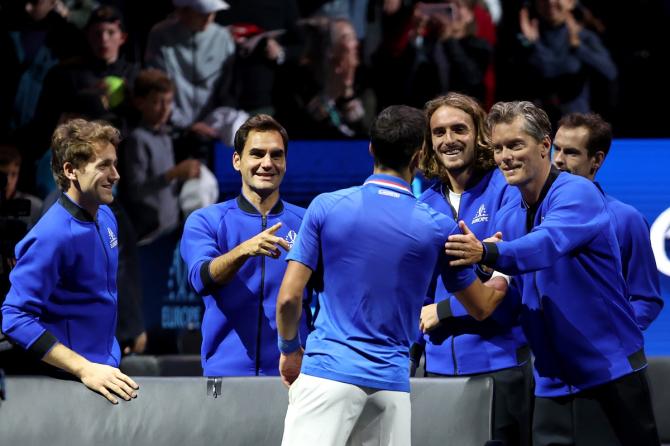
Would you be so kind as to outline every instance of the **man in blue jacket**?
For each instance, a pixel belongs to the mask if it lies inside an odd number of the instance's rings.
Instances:
[[[623,273],[628,289],[629,298],[639,327],[644,331],[656,319],[664,304],[660,292],[659,276],[649,236],[649,226],[645,219],[634,207],[624,203],[605,193],[595,178],[609,151],[612,139],[611,126],[598,115],[573,113],[562,118],[559,122],[559,127],[554,139],[552,156],[554,165],[559,169],[592,180],[605,197],[620,247]]]
[[[247,120],[236,133],[232,163],[242,177],[242,192],[237,198],[198,210],[187,219],[181,243],[181,254],[188,267],[189,282],[195,291],[204,298],[205,306],[202,327],[202,363],[205,376],[244,376],[277,375],[279,354],[276,344],[275,301],[286,266],[284,253],[292,246],[305,210],[280,200],[279,187],[285,174],[288,136],[284,128],[269,115],[257,115]],[[302,328],[306,332],[307,325],[304,318]]]
[[[290,386],[289,401],[282,444],[294,446],[326,444],[335,445],[354,444],[411,445],[409,382],[409,347],[418,334],[417,322],[425,294],[434,274],[440,274],[447,290],[464,299],[480,293],[487,299],[501,299],[504,293],[482,285],[472,268],[449,268],[442,247],[447,236],[459,232],[452,219],[417,201],[410,188],[424,134],[425,118],[421,111],[407,106],[392,106],[382,111],[372,125],[370,151],[374,158],[374,172],[363,185],[320,195],[310,204],[294,247],[288,255],[288,264],[277,302],[278,347],[281,351],[280,370],[283,381]],[[321,276],[320,309],[303,355],[298,331],[303,290],[313,274]]]
[[[117,293],[118,233],[116,219],[107,205],[113,201],[112,188],[118,180],[116,148],[119,138],[118,131],[110,126],[75,118],[55,129],[52,141],[53,154],[52,171],[63,194],[16,247],[16,265],[10,274],[11,288],[2,307],[2,331],[16,344],[49,364],[76,376],[88,387],[100,393],[113,403],[118,402],[113,393],[127,400],[136,397],[137,383],[118,370],[121,352],[114,335],[117,324]]]
[[[495,160],[509,184],[519,188],[521,197],[505,205],[496,216],[495,228],[502,232],[504,241],[481,243],[463,222],[459,222],[465,234],[452,236],[445,246],[447,254],[458,258],[452,265],[465,265],[480,262],[514,278],[512,286],[522,291],[521,323],[535,357],[536,396],[533,420],[533,445],[555,444],[659,445],[659,441],[645,373],[646,363],[642,335],[629,302],[622,271],[619,247],[604,197],[592,182],[578,176],[560,172],[550,164],[551,126],[546,113],[528,101],[495,104],[488,117]],[[500,301],[483,299],[469,302],[485,315],[493,310]]]
[[[418,363],[422,347],[425,343],[425,368],[428,376],[460,376],[486,374],[495,380],[494,439],[502,441],[509,445],[530,445],[530,423],[532,392],[532,370],[530,364],[530,352],[519,322],[519,300],[509,296],[490,318],[480,322],[471,317],[456,297],[447,292],[443,284],[436,280],[431,285],[429,295],[422,310],[422,318],[427,332],[412,348],[413,363]],[[493,220],[499,208],[511,198],[518,196],[518,190],[507,185],[503,175],[495,166],[492,150],[489,146],[485,112],[475,99],[458,93],[450,93],[427,102],[425,109],[431,139],[426,141],[419,166],[427,178],[438,178],[438,182],[423,193],[419,199],[438,211],[454,219],[467,221],[476,237],[484,238],[494,233]],[[484,281],[490,277],[480,271],[480,276]]]

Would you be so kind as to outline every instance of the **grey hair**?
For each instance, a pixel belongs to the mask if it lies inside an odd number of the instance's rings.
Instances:
[[[542,140],[546,137],[551,137],[551,124],[548,116],[545,111],[528,101],[513,101],[509,102],[499,102],[493,105],[487,117],[487,124],[490,131],[496,125],[500,123],[510,123],[520,116],[524,119],[524,131],[538,141]]]

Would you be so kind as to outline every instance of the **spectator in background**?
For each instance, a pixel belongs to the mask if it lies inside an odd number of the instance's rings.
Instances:
[[[84,49],[77,29],[54,10],[56,0],[13,0],[0,3],[0,53],[3,59],[3,68],[0,72],[0,135],[5,136],[12,132],[23,128],[32,120],[44,79],[49,69],[59,62],[82,53]]]
[[[217,16],[217,22],[223,25],[230,25],[238,47],[238,56],[235,63],[236,97],[239,107],[251,114],[274,114],[273,93],[275,86],[276,71],[287,62],[294,62],[299,58],[304,43],[298,21],[299,17],[296,0],[229,0],[230,9],[221,11]]]
[[[88,53],[84,56],[72,59],[61,63],[50,70],[46,78],[36,114],[36,122],[39,140],[37,144],[41,154],[47,149],[49,140],[45,136],[52,133],[68,102],[72,101],[79,92],[86,91],[98,93],[103,97],[107,108],[114,114],[114,124],[123,130],[128,103],[128,91],[134,80],[138,70],[138,66],[125,60],[120,53],[127,37],[122,17],[119,11],[111,6],[101,6],[92,12],[85,29],[86,40],[88,44]]]
[[[646,330],[659,314],[664,305],[660,291],[659,276],[649,236],[649,225],[641,214],[635,208],[624,203],[605,193],[595,177],[604,162],[609,151],[612,139],[612,127],[598,115],[573,113],[565,116],[560,120],[554,141],[552,155],[553,164],[559,169],[591,180],[605,196],[620,247],[623,272],[628,288],[629,298],[640,330]]]
[[[114,334],[117,317],[117,277],[118,241],[116,220],[107,205],[113,201],[112,188],[119,178],[115,165],[119,132],[111,126],[79,120],[72,120],[56,129],[53,138],[53,172],[63,193],[59,199],[16,247],[17,262],[10,276],[11,288],[2,307],[2,331],[20,347],[48,364],[77,377],[89,388],[100,393],[113,403],[118,403],[116,395],[128,401],[137,396],[138,384],[118,370],[121,352]]]
[[[173,16],[157,24],[150,32],[146,50],[145,61],[148,66],[160,69],[167,73],[175,84],[175,101],[171,119],[172,125],[183,132],[176,143],[179,157],[185,157],[184,151],[199,158],[208,159],[215,139],[227,139],[230,145],[233,138],[223,135],[221,125],[225,126],[226,118],[221,119],[225,124],[215,125],[216,116],[211,113],[225,106],[230,107],[234,105],[232,93],[233,71],[233,63],[235,59],[235,45],[231,33],[225,28],[214,22],[216,13],[229,7],[223,0],[173,0],[176,10]],[[230,113],[235,115],[235,109],[227,108]]]
[[[562,115],[573,112],[587,113],[592,109],[591,98],[591,85],[597,80],[614,82],[617,76],[617,69],[607,50],[596,33],[584,28],[574,15],[579,11],[576,0],[535,0],[532,8],[524,7],[520,10],[519,16],[520,38],[522,58],[527,65],[526,77],[527,81],[523,83],[524,94],[537,101],[546,110],[552,122],[556,122]]]
[[[26,200],[30,202],[30,207],[29,214],[26,218],[22,218],[26,223],[28,228],[32,227],[38,220],[41,214],[42,204],[42,200],[32,195],[17,190],[17,185],[20,173],[22,160],[21,156],[17,148],[13,145],[0,144],[0,172],[7,176],[7,184],[6,184],[4,200],[14,200],[12,199]]]
[[[241,173],[242,189],[238,197],[194,212],[187,219],[181,244],[181,254],[188,267],[188,280],[194,290],[205,300],[205,311],[202,324],[202,363],[205,376],[244,376],[277,375],[279,355],[276,342],[275,303],[280,284],[286,267],[285,252],[291,248],[305,210],[281,200],[279,188],[286,170],[287,133],[281,125],[268,115],[256,115],[245,122],[236,133],[233,167]],[[306,335],[307,319],[303,318],[300,330]]]
[[[198,177],[200,173],[200,164],[198,160],[188,159],[175,164],[172,141],[165,127],[171,113],[174,94],[174,85],[164,72],[156,69],[145,69],[138,74],[133,90],[133,103],[141,115],[141,125],[132,130],[123,143],[121,153],[121,171],[125,180],[121,184],[121,199],[138,236],[139,242],[146,244],[161,236],[175,231],[180,225],[180,211],[178,199],[178,182]]]
[[[291,71],[286,72],[287,77],[284,89],[290,95],[280,102],[285,106],[277,112],[291,132],[299,138],[309,138],[332,139],[365,137],[374,114],[375,102],[372,91],[360,83],[358,41],[352,24],[346,19],[330,19],[322,17],[311,19],[308,23],[308,41],[305,55],[300,64]]]
[[[518,294],[510,292],[496,312],[485,321],[478,321],[471,317],[455,296],[447,291],[441,281],[433,280],[421,314],[427,333],[412,347],[414,364],[419,363],[421,349],[425,344],[426,374],[431,377],[486,375],[494,379],[496,392],[493,428],[493,439],[502,441],[508,445],[530,445],[532,401],[532,367],[530,361],[530,351],[519,322],[520,306]],[[435,178],[439,181],[418,198],[435,210],[452,217],[455,221],[464,220],[479,238],[485,238],[495,233],[494,218],[499,209],[518,195],[518,190],[507,185],[501,171],[496,168],[486,126],[486,113],[474,99],[457,93],[451,93],[428,102],[425,107],[429,136],[420,161],[420,167],[428,178]],[[488,280],[491,274],[480,270],[478,274],[482,280]]]
[[[490,66],[492,58],[492,47],[486,40],[476,36],[474,8],[476,2],[468,0],[454,0],[449,2],[427,3],[417,3],[412,9],[402,8],[392,16],[385,19],[386,25],[381,45],[374,57],[376,94],[380,101],[380,107],[393,103],[405,103],[416,106],[421,106],[433,97],[453,91],[471,96],[482,102],[486,99],[485,75]]]

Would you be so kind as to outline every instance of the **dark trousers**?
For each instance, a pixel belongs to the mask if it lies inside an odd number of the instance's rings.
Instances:
[[[614,381],[572,395],[550,398],[536,397],[533,418],[533,446],[573,445],[578,446],[658,446],[660,442],[655,421],[645,369],[620,378]]]
[[[531,419],[533,400],[533,380],[532,367],[529,360],[526,364],[494,372],[467,376],[490,376],[494,382],[493,440],[498,440],[502,446],[531,446]],[[442,377],[447,376],[426,372],[427,377]]]

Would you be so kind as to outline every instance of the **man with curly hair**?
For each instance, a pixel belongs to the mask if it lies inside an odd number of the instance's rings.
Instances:
[[[448,293],[441,281],[435,280],[430,288],[421,315],[426,331],[413,347],[412,354],[413,363],[417,365],[424,349],[427,377],[487,375],[495,380],[494,439],[513,445],[530,445],[531,370],[529,349],[519,324],[519,299],[511,291],[496,312],[485,321],[475,321],[453,294]],[[457,221],[464,220],[473,232],[484,238],[494,233],[493,218],[498,209],[513,196],[517,194],[516,189],[509,187],[500,171],[496,169],[485,123],[486,113],[475,99],[457,92],[428,101],[425,110],[430,138],[426,138],[420,165],[426,177],[439,180],[421,195],[420,200]],[[479,269],[480,278],[487,280],[491,274]]]
[[[119,139],[119,131],[107,124],[76,119],[60,125],[52,136],[52,173],[63,194],[16,247],[16,265],[10,274],[11,288],[2,307],[2,331],[17,345],[58,370],[49,370],[57,375],[67,372],[81,380],[87,387],[101,394],[115,405],[118,401],[114,394],[128,400],[137,396],[138,385],[118,369],[121,353],[114,335],[117,321],[117,295],[118,233],[116,219],[107,205],[113,201],[112,188],[118,180],[116,149]]]

